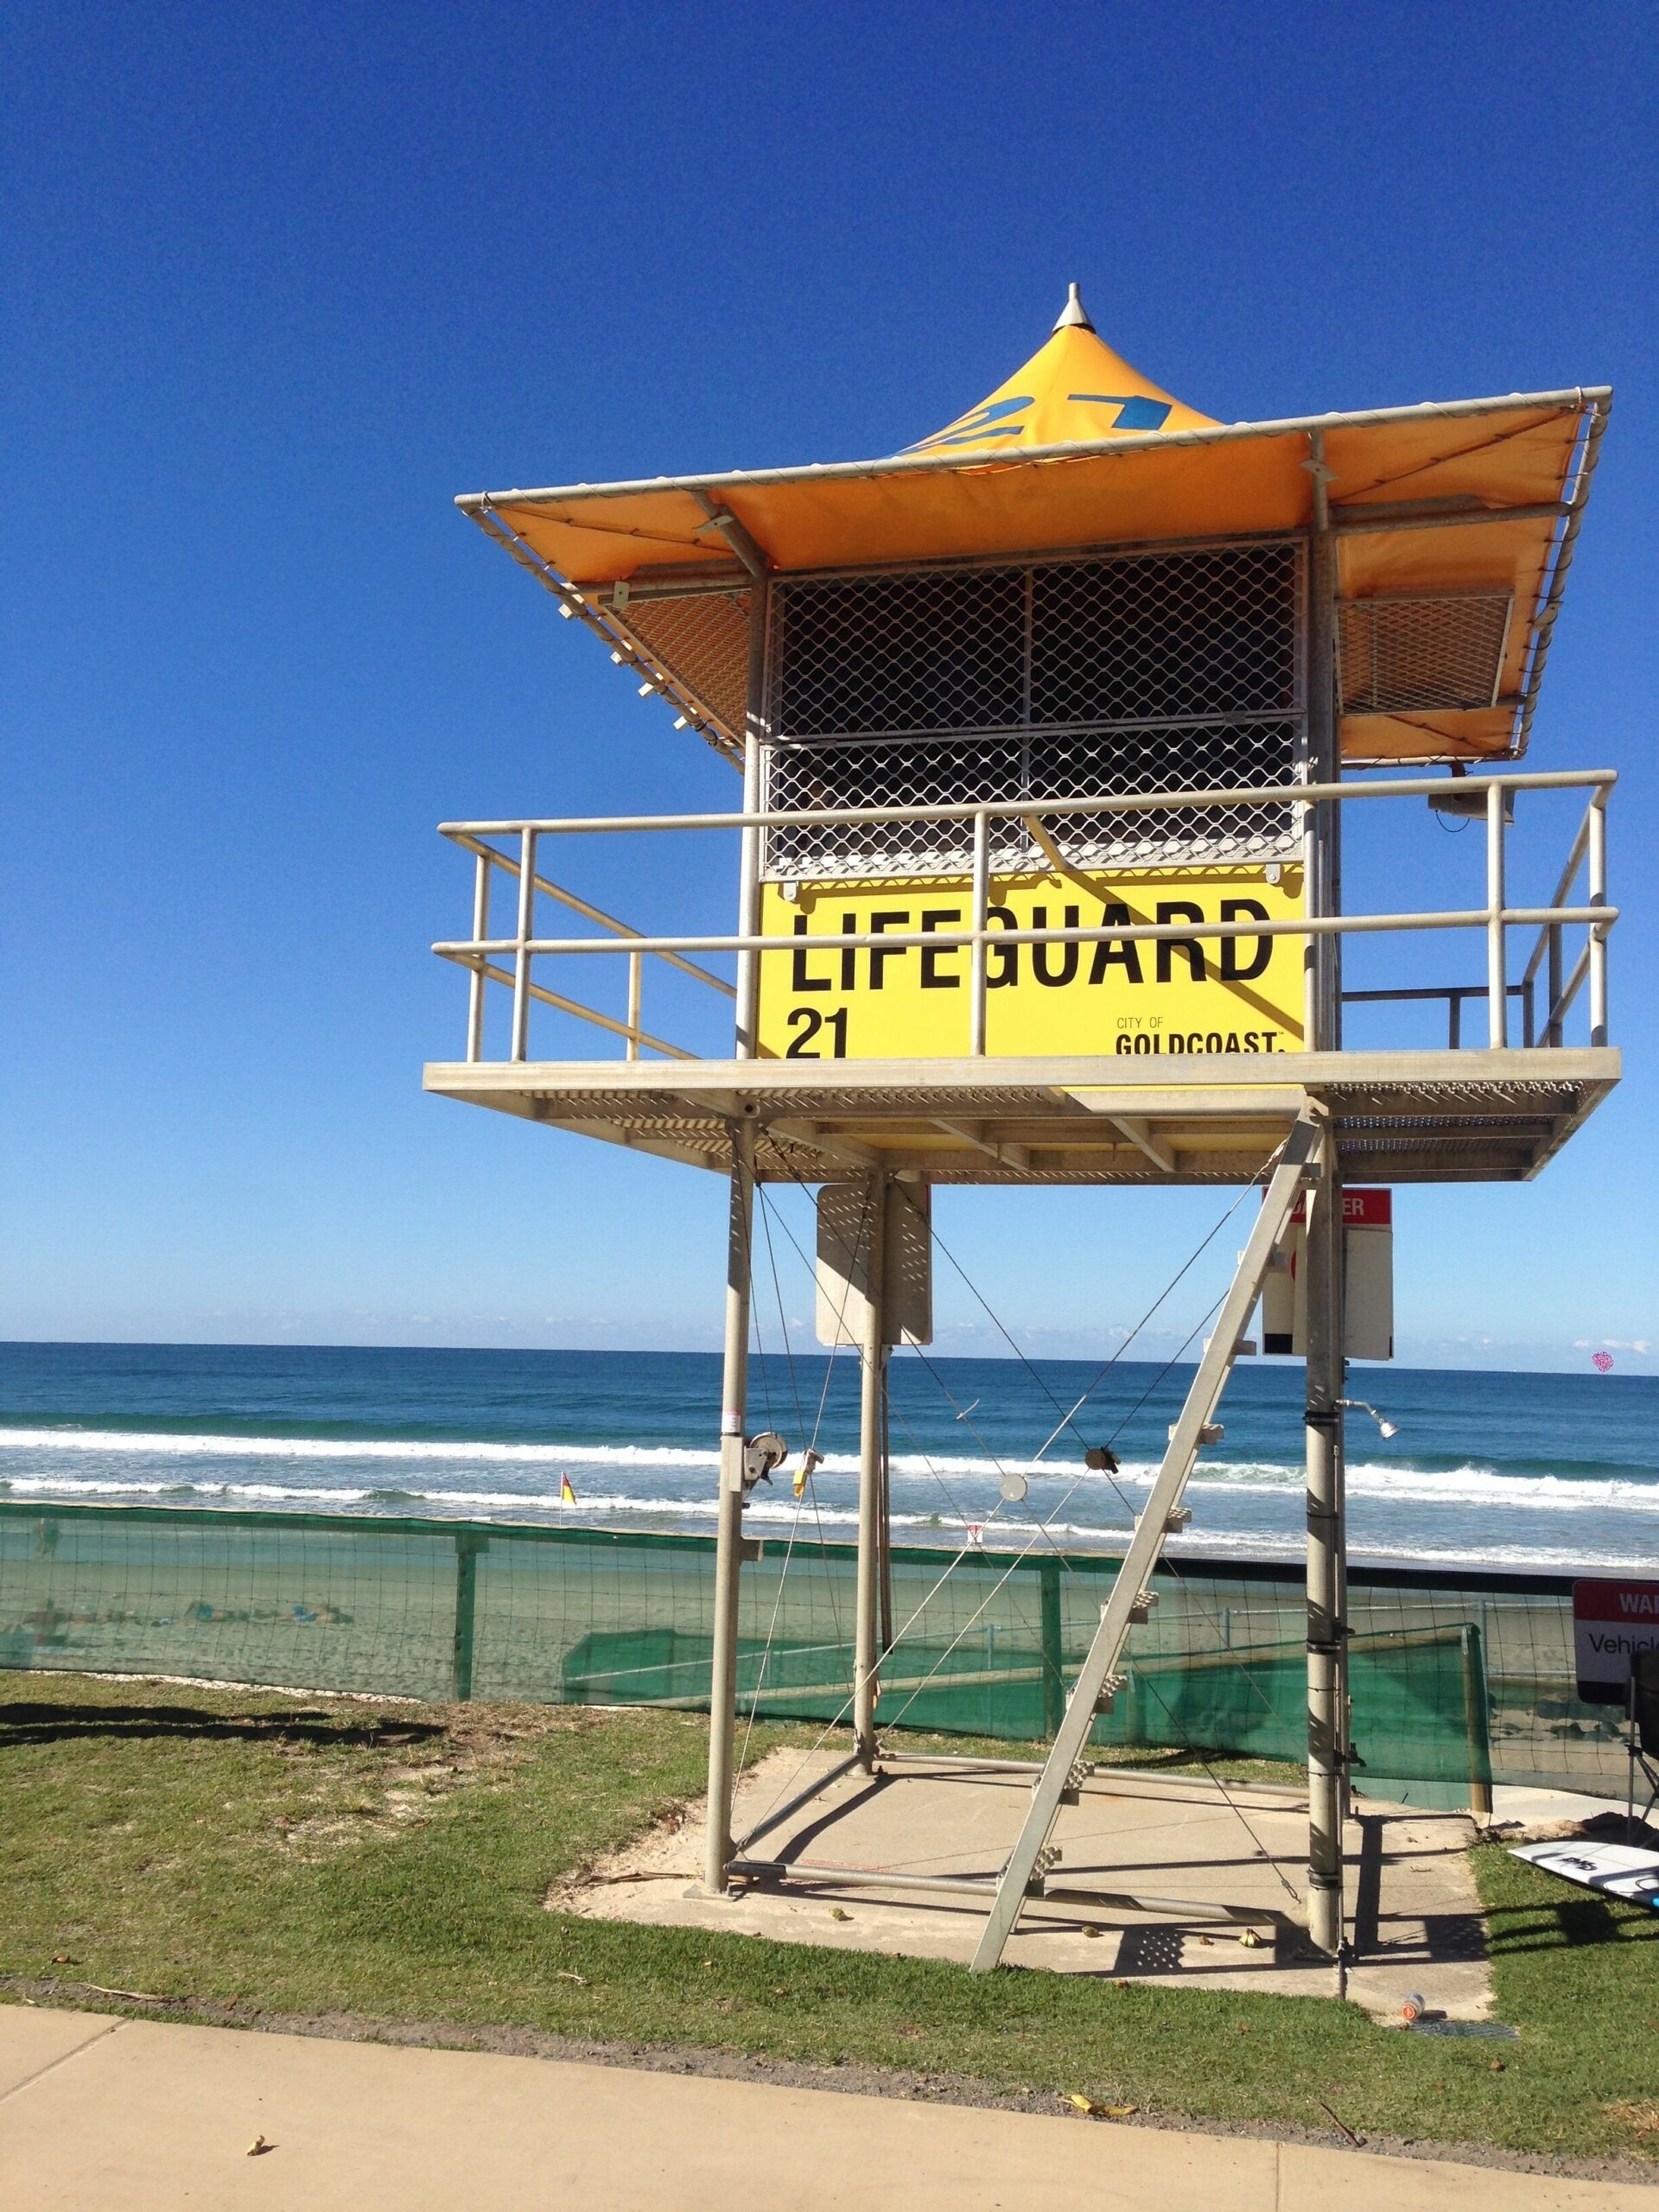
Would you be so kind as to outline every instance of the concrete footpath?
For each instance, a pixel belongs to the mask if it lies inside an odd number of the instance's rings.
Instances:
[[[1160,2212],[1410,2212],[1455,2204],[1465,2212],[1656,2212],[1659,2189],[1513,2173],[1330,2150],[536,2059],[361,2044],[0,2005],[0,2205],[8,2212],[170,2212],[277,2207],[281,2212],[497,2212],[569,2207],[605,2212],[822,2212],[855,2206],[862,2212],[1108,2212],[1155,2204]]]

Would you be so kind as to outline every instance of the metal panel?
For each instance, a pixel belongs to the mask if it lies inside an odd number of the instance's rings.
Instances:
[[[818,1191],[816,1330],[819,1343],[834,1346],[861,1344],[866,1328],[871,1185],[868,1177],[859,1181],[826,1184]],[[932,1342],[932,1282],[930,1192],[925,1185],[896,1187],[884,1209],[882,1294],[887,1344],[924,1344]]]

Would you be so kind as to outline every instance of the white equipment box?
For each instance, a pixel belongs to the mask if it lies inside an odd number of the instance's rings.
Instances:
[[[1394,1357],[1391,1190],[1344,1189],[1344,1322],[1346,1356],[1353,1359],[1387,1360]],[[1306,1351],[1306,1201],[1299,1201],[1263,1289],[1260,1310],[1264,1353],[1303,1356]]]
[[[817,1340],[826,1345],[860,1344],[866,1328],[868,1183],[823,1185],[818,1193],[816,1325]],[[926,1344],[932,1341],[931,1187],[895,1181],[889,1185],[886,1211],[884,1295],[887,1344]]]

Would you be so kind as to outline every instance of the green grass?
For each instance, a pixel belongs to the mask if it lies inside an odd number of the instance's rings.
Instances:
[[[1147,1988],[1010,1971],[982,1980],[943,1964],[785,1947],[754,1939],[579,1920],[543,1910],[549,1883],[636,1834],[702,1788],[705,1725],[683,1713],[393,1705],[54,1676],[6,1677],[0,1700],[0,1971],[19,1984],[55,1983],[61,2002],[108,2003],[87,1986],[161,1995],[200,2009],[531,2029],[599,2040],[734,2049],[759,2056],[963,2076],[1043,2098],[1073,2090],[1163,2116],[1329,2129],[1319,2099],[1357,2132],[1575,2156],[1643,2155],[1659,2147],[1638,2120],[1659,2077],[1659,1916],[1577,1896],[1494,1849],[1476,1853],[1476,1872],[1492,1917],[1498,2016],[1521,2029],[1516,2044],[1415,2038],[1376,2027],[1354,2009],[1313,1999]],[[787,1738],[767,1729],[751,1755]]]

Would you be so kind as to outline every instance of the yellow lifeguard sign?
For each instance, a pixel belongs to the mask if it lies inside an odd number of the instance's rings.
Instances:
[[[994,944],[986,956],[986,1052],[998,1057],[1071,1053],[1230,1055],[1294,1052],[1302,1046],[1302,938],[1287,934],[1205,938],[1198,933],[1205,923],[1287,922],[1300,917],[1302,872],[1293,868],[1224,868],[1202,874],[1128,870],[1113,876],[1025,873],[993,879],[989,919],[1005,933],[1187,924],[1195,934],[1154,941],[1128,938]],[[815,948],[815,937],[938,935],[964,930],[972,910],[967,879],[899,879],[877,885],[837,883],[765,887],[761,925],[765,935],[796,934],[799,949],[762,957],[760,1045],[765,1055],[793,1058],[959,1058],[969,1050],[967,1012],[968,957],[963,947],[903,944],[842,949]]]

